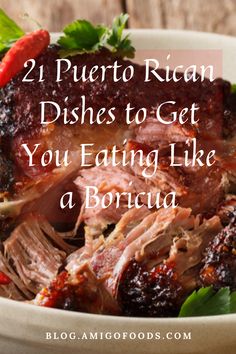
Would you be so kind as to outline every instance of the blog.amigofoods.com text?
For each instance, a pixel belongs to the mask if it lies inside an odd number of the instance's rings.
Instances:
[[[146,332],[142,331],[138,332],[108,332],[110,331],[102,332],[86,332],[78,333],[71,331],[73,332],[45,332],[45,339],[48,340],[80,340],[84,341],[91,340],[136,340],[140,341],[143,340],[173,340],[177,341],[180,340],[184,340],[188,341],[192,339],[192,332],[182,332],[178,331],[174,332],[171,331],[163,333],[159,332]]]

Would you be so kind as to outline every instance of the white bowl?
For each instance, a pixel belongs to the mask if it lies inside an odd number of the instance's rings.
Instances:
[[[221,354],[227,350],[227,354],[236,354],[236,315],[225,315],[209,317],[152,319],[146,318],[133,318],[85,314],[52,309],[42,308],[27,304],[0,298],[0,354],[63,354],[67,353],[112,354],[120,353],[139,354]],[[235,60],[236,56],[236,38],[212,34],[183,31],[163,30],[132,30],[131,34],[135,45],[138,49],[161,49],[165,50],[178,49],[208,49],[222,50],[223,56],[223,77],[232,82],[236,82]],[[114,333],[133,332],[137,333],[142,332],[160,332],[160,340],[123,340],[109,339],[103,340],[99,339],[89,340],[56,339],[46,340],[46,332],[54,333],[58,336],[76,332],[77,336],[96,332],[101,333],[109,332]],[[173,340],[166,338],[175,335],[178,339]],[[187,339],[189,332],[191,332],[191,340]],[[54,41],[58,34],[51,35]]]

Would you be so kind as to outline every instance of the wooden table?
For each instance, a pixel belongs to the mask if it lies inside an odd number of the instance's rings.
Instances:
[[[0,6],[5,10],[27,30],[32,30],[35,26],[32,21],[22,19],[21,16],[26,12],[33,18],[40,22],[42,26],[52,31],[59,31],[68,23],[77,18],[85,18],[97,23],[110,23],[113,17],[121,12],[129,12],[130,18],[128,26],[132,28],[163,28],[186,29],[212,32],[236,35],[236,0],[0,0]]]

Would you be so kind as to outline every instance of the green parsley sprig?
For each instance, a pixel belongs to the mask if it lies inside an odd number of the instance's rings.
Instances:
[[[1,8],[0,11],[0,54],[2,54],[9,50],[13,43],[15,42],[25,34],[25,33],[12,19],[11,20]]]
[[[86,20],[76,20],[64,28],[64,35],[59,38],[58,43],[61,47],[60,56],[64,58],[70,56],[86,53],[94,53],[104,48],[106,48],[117,56],[132,58],[134,57],[135,50],[131,43],[129,35],[123,36],[123,32],[129,16],[126,14],[121,14],[113,20],[111,28],[101,25],[95,26]]]
[[[236,84],[231,84],[231,93],[235,94],[236,92]]]
[[[133,58],[134,56],[135,50],[131,43],[129,35],[123,36],[123,31],[129,18],[128,14],[121,14],[113,20],[111,27],[103,26],[105,25],[94,25],[86,20],[77,20],[66,26],[63,31],[64,35],[59,38],[58,43],[61,48],[59,52],[61,57],[66,57],[84,53],[95,53],[103,48],[107,49],[115,55],[119,57],[124,57]],[[12,45],[14,43],[26,33],[10,18],[6,14],[1,8],[0,10],[0,55],[5,53]]]
[[[198,291],[194,291],[185,301],[182,305],[179,313],[179,317],[204,316],[217,315],[235,313],[236,311],[236,292],[230,293],[230,289],[227,287],[219,289],[216,293],[211,285],[210,287],[202,288],[201,287]]]

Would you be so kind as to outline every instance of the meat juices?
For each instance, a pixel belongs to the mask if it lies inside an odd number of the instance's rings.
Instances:
[[[234,134],[229,123],[234,121],[236,113],[235,95],[230,93],[230,84],[222,79],[191,82],[159,82],[153,79],[148,82],[143,82],[145,67],[132,63],[135,72],[133,80],[113,82],[111,73],[107,72],[106,82],[74,82],[71,71],[65,72],[63,82],[57,82],[55,61],[59,58],[58,47],[52,46],[37,58],[35,68],[31,75],[34,81],[26,83],[21,81],[26,73],[25,69],[0,92],[0,132],[1,138],[0,161],[0,190],[12,201],[11,210],[5,207],[3,221],[9,226],[3,248],[8,258],[1,258],[0,271],[8,275],[12,282],[4,290],[0,287],[3,296],[19,299],[31,299],[37,294],[33,302],[38,305],[96,313],[119,314],[137,316],[176,316],[180,306],[188,294],[202,284],[209,284],[209,269],[218,271],[223,264],[231,275],[234,263],[232,249],[216,264],[212,265],[210,259],[215,247],[215,242],[225,243],[227,239],[218,216],[214,216],[220,203],[224,201],[227,189],[232,189],[235,183],[234,144],[231,139]],[[83,209],[85,188],[88,184],[97,186],[101,197],[107,192],[114,194],[118,191],[130,190],[135,196],[142,190],[153,195],[158,192],[163,199],[171,190],[176,190],[179,207],[174,209],[148,209],[144,195],[142,208],[128,210],[126,196],[121,201],[120,209],[115,208],[113,203],[107,208]],[[76,106],[81,113],[83,103],[82,96],[86,97],[86,105],[92,107],[95,116],[103,106],[108,112],[114,105],[117,109],[116,122],[110,125],[64,124],[63,111],[54,122],[43,128],[40,124],[40,102],[54,99],[63,108],[67,97],[68,120],[73,119],[70,113]],[[143,177],[138,164],[121,168],[94,166],[93,156],[103,148],[109,148],[115,144],[125,149],[141,149],[146,156],[152,149],[160,149],[160,163],[150,179]],[[70,223],[76,224],[71,232],[59,234],[44,220],[46,216],[54,227],[58,227],[58,222],[52,217],[50,208],[58,197],[57,188],[68,190],[67,182],[73,186],[78,204],[75,215],[65,214]],[[185,117],[190,118],[192,102],[196,102],[198,125],[174,123],[165,127],[155,118],[155,108],[165,101],[175,101],[175,111],[179,112],[186,107],[190,108]],[[197,148],[209,152],[216,147],[217,161],[212,167],[183,166],[183,153],[186,140],[197,138]],[[85,63],[88,69],[95,65],[113,65],[115,58],[105,50],[95,54],[85,54],[71,57],[72,65],[77,65],[80,71]],[[56,174],[54,162],[42,167],[40,161],[48,149],[64,151],[68,149],[73,162],[65,169],[59,167]],[[124,109],[130,101],[134,114],[143,106],[147,111],[148,117],[143,124],[127,126],[124,121]],[[93,143],[90,168],[81,169],[77,153],[82,143]],[[39,143],[34,167],[29,168],[22,142],[32,148],[35,143]],[[36,231],[29,236],[36,241],[40,256],[34,246],[26,253],[29,225]],[[175,144],[178,166],[169,167],[170,153],[169,144]],[[84,240],[84,245],[76,249],[64,246],[75,237]],[[45,105],[44,119],[49,121],[56,115],[52,105]],[[173,104],[162,106],[162,116],[168,119],[173,111]],[[28,262],[28,254],[46,273],[32,269]],[[44,64],[45,80],[38,83],[38,68]],[[127,68],[132,62],[118,58],[117,63]],[[216,287],[231,283],[215,277]],[[213,243],[207,248],[207,256],[203,260],[203,253],[211,239]],[[51,257],[42,257],[44,248],[50,253]],[[234,230],[231,224],[230,229],[231,240]],[[17,257],[20,248],[23,257]],[[56,212],[57,217],[61,220],[62,215]],[[164,70],[159,70],[159,74],[165,75]],[[43,220],[42,225],[37,224],[38,220]],[[60,237],[64,238],[63,243],[59,242]],[[228,174],[229,159],[231,168]],[[199,276],[199,270],[204,265]]]

